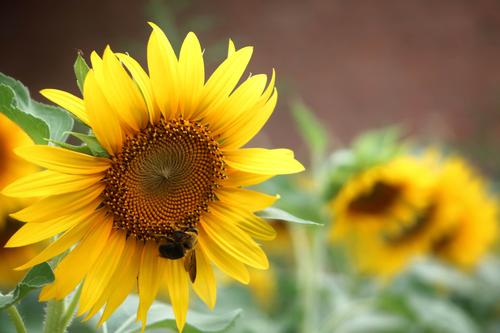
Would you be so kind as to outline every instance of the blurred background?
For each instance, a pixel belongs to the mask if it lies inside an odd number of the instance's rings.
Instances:
[[[146,22],[151,19],[163,27],[176,46],[190,29],[198,34],[212,68],[224,56],[228,37],[233,38],[237,46],[254,45],[255,51],[249,71],[268,73],[274,66],[277,70],[280,95],[278,108],[263,134],[252,144],[259,145],[271,141],[273,145],[298,149],[299,158],[307,155],[297,135],[288,135],[293,124],[289,110],[292,100],[300,99],[312,108],[328,128],[334,144],[346,143],[364,130],[399,123],[410,133],[435,141],[445,141],[475,160],[489,174],[500,172],[500,68],[500,2],[493,0],[468,1],[464,0],[347,1],[343,0],[288,1],[170,0],[48,1],[9,1],[4,3],[0,16],[0,71],[19,79],[32,90],[35,98],[42,99],[36,92],[42,88],[57,87],[77,93],[72,73],[72,66],[78,49],[87,57],[93,49],[101,52],[108,43],[117,51],[127,51],[145,64],[145,45],[150,29]]]

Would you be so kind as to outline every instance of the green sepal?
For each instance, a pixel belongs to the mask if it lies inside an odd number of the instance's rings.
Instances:
[[[91,151],[88,146],[84,145],[74,145],[64,142],[62,142],[54,140],[50,140],[48,141],[62,148],[76,152],[85,154],[89,155],[93,155]]]
[[[75,145],[64,142],[53,140],[49,141],[63,148],[73,151],[93,156],[100,157],[109,157],[109,155],[99,143],[95,136],[74,132],[66,132],[73,136],[82,142],[82,145]]]
[[[94,135],[90,135],[74,132],[70,132],[68,133],[82,141],[88,148],[90,150],[90,154],[94,156],[101,157],[109,157],[109,155],[106,150],[102,147],[97,139]]]
[[[84,82],[90,68],[89,67],[82,55],[81,50],[78,54],[73,66],[76,78],[76,81],[81,93],[83,94],[83,90]]]
[[[312,225],[322,226],[322,224],[308,220],[303,219],[281,209],[273,207],[268,208],[258,212],[257,215],[263,218],[273,220],[277,220],[299,224],[303,224]]]

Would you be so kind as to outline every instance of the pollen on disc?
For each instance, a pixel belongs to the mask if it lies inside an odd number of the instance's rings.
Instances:
[[[119,155],[113,158],[112,165],[105,177],[104,203],[114,215],[114,227],[122,229],[139,240],[159,239],[161,235],[168,235],[177,230],[184,230],[191,227],[196,227],[201,213],[207,210],[209,202],[215,199],[214,191],[225,177],[225,170],[223,156],[218,143],[212,136],[208,128],[198,123],[181,119],[166,121],[162,119],[158,123],[149,126],[134,136],[127,138]]]

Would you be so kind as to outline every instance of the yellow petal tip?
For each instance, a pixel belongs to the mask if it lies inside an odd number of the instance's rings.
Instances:
[[[146,22],[151,26],[153,30],[160,30],[161,32],[161,28],[155,23],[150,21]]]

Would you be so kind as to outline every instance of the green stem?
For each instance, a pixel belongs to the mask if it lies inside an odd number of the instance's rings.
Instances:
[[[14,324],[16,329],[16,333],[27,333],[27,330],[23,320],[18,310],[15,305],[9,306],[6,310],[10,318]]]
[[[315,299],[314,274],[315,276],[314,265],[312,255],[313,255],[310,242],[306,230],[301,226],[292,226],[291,232],[297,269],[297,276],[299,291],[301,298],[302,310],[303,316],[301,326],[301,332],[304,333],[316,332],[315,313],[316,306],[314,301]]]
[[[80,285],[77,290],[74,294],[64,314],[61,319],[60,328],[60,332],[63,333],[68,328],[72,321],[79,301],[82,289],[82,285]]]
[[[61,326],[62,316],[64,312],[64,300],[52,300],[47,302],[46,309],[46,314],[44,328],[43,333],[52,333],[61,332]]]

